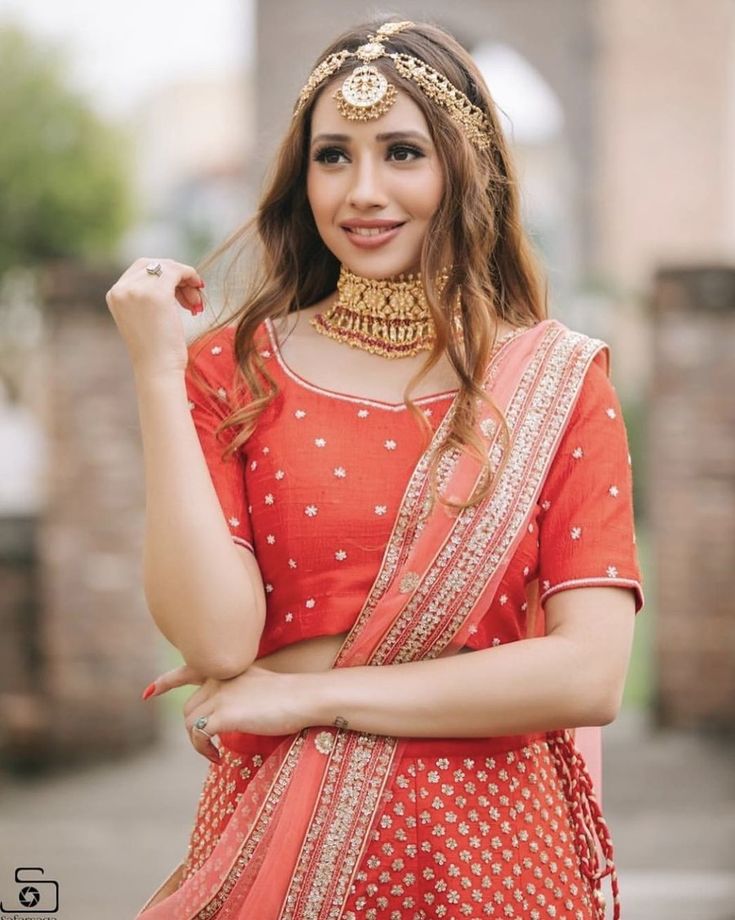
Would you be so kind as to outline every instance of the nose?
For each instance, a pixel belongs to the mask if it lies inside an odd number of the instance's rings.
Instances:
[[[381,181],[380,170],[379,166],[371,156],[364,156],[355,160],[352,172],[352,178],[347,197],[347,203],[354,208],[362,210],[378,207],[385,207],[388,202],[385,190]]]

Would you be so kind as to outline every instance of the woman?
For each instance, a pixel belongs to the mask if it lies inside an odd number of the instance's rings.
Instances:
[[[531,249],[521,227],[517,186],[492,99],[470,56],[444,30],[425,24],[390,22],[352,30],[327,49],[303,88],[255,222],[262,248],[258,274],[235,319],[219,323],[186,349],[176,305],[200,311],[201,272],[171,260],[137,260],[108,293],[108,303],[131,353],[139,397],[147,482],[145,589],[154,620],[187,663],[151,683],[145,698],[184,684],[200,685],[184,706],[192,746],[211,760],[186,858],[140,912],[144,918],[265,918],[604,917],[601,879],[610,874],[618,917],[617,885],[609,837],[571,729],[612,722],[619,708],[636,614],[644,604],[634,543],[629,455],[620,407],[608,377],[608,346],[548,318]]]

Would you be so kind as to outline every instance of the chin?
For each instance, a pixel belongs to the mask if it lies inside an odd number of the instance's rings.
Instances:
[[[373,258],[357,259],[353,257],[348,259],[340,260],[350,271],[359,276],[373,280],[388,279],[399,275],[416,274],[421,270],[418,260],[401,260],[386,258]]]

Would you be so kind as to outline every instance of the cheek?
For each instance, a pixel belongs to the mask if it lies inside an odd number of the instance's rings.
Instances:
[[[323,221],[329,208],[329,200],[328,187],[316,171],[310,170],[307,174],[307,182],[306,184],[307,196],[315,220],[318,224]]]

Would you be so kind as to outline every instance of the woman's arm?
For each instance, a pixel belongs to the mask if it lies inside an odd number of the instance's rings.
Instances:
[[[259,568],[251,551],[234,544],[217,497],[189,409],[184,372],[167,371],[158,373],[136,369],[135,377],[144,456],[146,495],[146,515],[144,541],[144,590],[152,616],[164,636],[179,649],[186,662],[197,671],[215,678],[226,679],[242,672],[255,660],[265,617],[265,595]]]
[[[302,705],[306,705],[305,725],[330,725],[338,715],[346,719],[351,729],[379,734],[422,737],[483,737],[606,724],[614,720],[619,709],[631,649],[634,619],[634,595],[629,589],[598,587],[561,591],[546,603],[547,635],[451,657],[380,667],[338,668],[325,673],[303,675]]]

